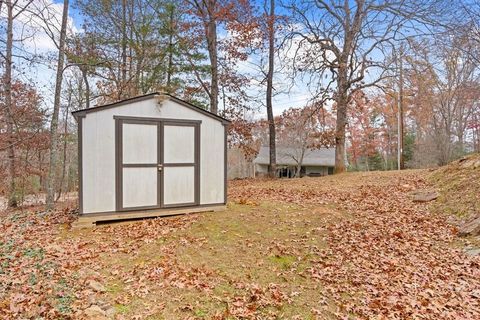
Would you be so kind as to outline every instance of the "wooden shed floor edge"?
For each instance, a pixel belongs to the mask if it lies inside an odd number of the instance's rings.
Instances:
[[[76,221],[72,223],[72,228],[83,228],[94,227],[99,222],[103,222],[127,220],[145,218],[168,216],[195,213],[218,211],[222,211],[226,209],[226,205],[214,205],[210,206],[195,207],[183,208],[166,208],[154,210],[143,210],[124,212],[120,212],[100,214],[85,214],[79,217]]]

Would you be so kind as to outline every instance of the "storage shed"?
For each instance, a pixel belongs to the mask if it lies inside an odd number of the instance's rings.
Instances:
[[[78,124],[79,186],[79,225],[96,223],[100,221],[135,218],[224,209],[227,199],[226,161],[227,157],[226,142],[228,120],[168,94],[153,93],[109,104],[72,112]]]

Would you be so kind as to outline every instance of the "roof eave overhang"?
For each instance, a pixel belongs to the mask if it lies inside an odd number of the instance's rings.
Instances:
[[[155,98],[161,102],[166,98],[202,114],[221,122],[224,125],[229,125],[231,121],[220,116],[210,112],[188,102],[166,93],[155,92],[155,93],[148,94],[143,96],[135,97],[112,103],[100,106],[93,107],[88,109],[83,109],[71,112],[77,122],[79,117],[85,117],[89,113],[96,112],[120,106],[132,103],[138,102]]]

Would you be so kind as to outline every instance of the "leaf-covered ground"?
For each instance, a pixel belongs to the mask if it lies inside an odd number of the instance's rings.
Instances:
[[[455,234],[455,228],[445,222],[446,217],[438,213],[430,213],[427,205],[412,202],[408,193],[414,190],[428,188],[426,171],[406,171],[377,173],[353,173],[329,177],[271,181],[253,180],[233,181],[230,185],[228,211],[107,225],[90,230],[69,230],[74,214],[67,206],[49,215],[38,209],[0,213],[0,319],[17,319],[303,319],[480,319],[480,257],[465,254]]]

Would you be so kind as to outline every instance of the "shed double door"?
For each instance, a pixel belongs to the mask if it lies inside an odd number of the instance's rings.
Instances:
[[[116,118],[116,153],[117,199],[116,203],[117,211],[124,211],[176,207],[199,205],[199,141],[200,123],[196,121],[176,120],[169,120]]]

